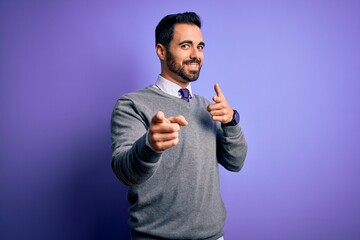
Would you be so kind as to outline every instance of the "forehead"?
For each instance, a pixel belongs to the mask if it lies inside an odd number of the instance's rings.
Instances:
[[[176,24],[174,27],[173,35],[173,39],[172,41],[176,43],[183,42],[181,41],[188,40],[195,42],[193,43],[198,43],[203,41],[203,38],[201,30],[199,27],[193,24]]]

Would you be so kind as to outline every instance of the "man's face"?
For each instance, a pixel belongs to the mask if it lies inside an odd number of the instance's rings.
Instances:
[[[173,38],[166,53],[166,63],[167,67],[166,71],[169,76],[163,76],[167,78],[173,78],[171,80],[184,84],[197,80],[199,76],[203,61],[204,57],[203,53],[203,49],[205,45],[203,41],[201,30],[195,25],[189,24],[176,24],[174,27]]]

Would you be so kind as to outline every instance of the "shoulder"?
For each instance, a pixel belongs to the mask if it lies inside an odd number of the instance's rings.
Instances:
[[[156,89],[152,86],[149,86],[145,88],[140,90],[124,94],[119,100],[136,100],[145,98],[150,97],[154,97],[157,93]]]
[[[148,104],[154,101],[158,101],[156,99],[162,96],[163,95],[160,90],[157,89],[152,86],[149,86],[145,88],[140,90],[124,94],[119,98],[118,98],[117,102],[118,104],[125,103],[132,103],[136,104],[140,103],[146,103]]]
[[[135,112],[139,114],[141,113],[153,115],[157,109],[165,109],[169,105],[168,101],[171,96],[164,93],[160,90],[152,86],[149,86],[143,89],[125,94],[119,98],[116,102],[115,107],[115,111],[120,112]]]

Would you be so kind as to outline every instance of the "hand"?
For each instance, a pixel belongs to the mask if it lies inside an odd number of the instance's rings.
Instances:
[[[149,130],[148,138],[150,146],[157,151],[163,151],[170,148],[174,146],[179,142],[179,138],[178,138],[181,125],[182,126],[186,126],[188,123],[185,118],[181,115],[166,118],[163,112],[159,111],[158,113],[153,116]]]
[[[221,122],[223,124],[229,123],[233,118],[233,114],[234,114],[233,110],[229,105],[224,95],[223,94],[219,84],[215,83],[214,88],[216,94],[217,95],[212,98],[215,103],[213,104],[209,104],[207,108],[208,111],[212,117],[213,120]]]

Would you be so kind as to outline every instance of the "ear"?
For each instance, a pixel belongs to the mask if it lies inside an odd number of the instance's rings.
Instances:
[[[166,57],[166,49],[162,44],[158,43],[156,46],[156,52],[160,60],[165,61]]]

